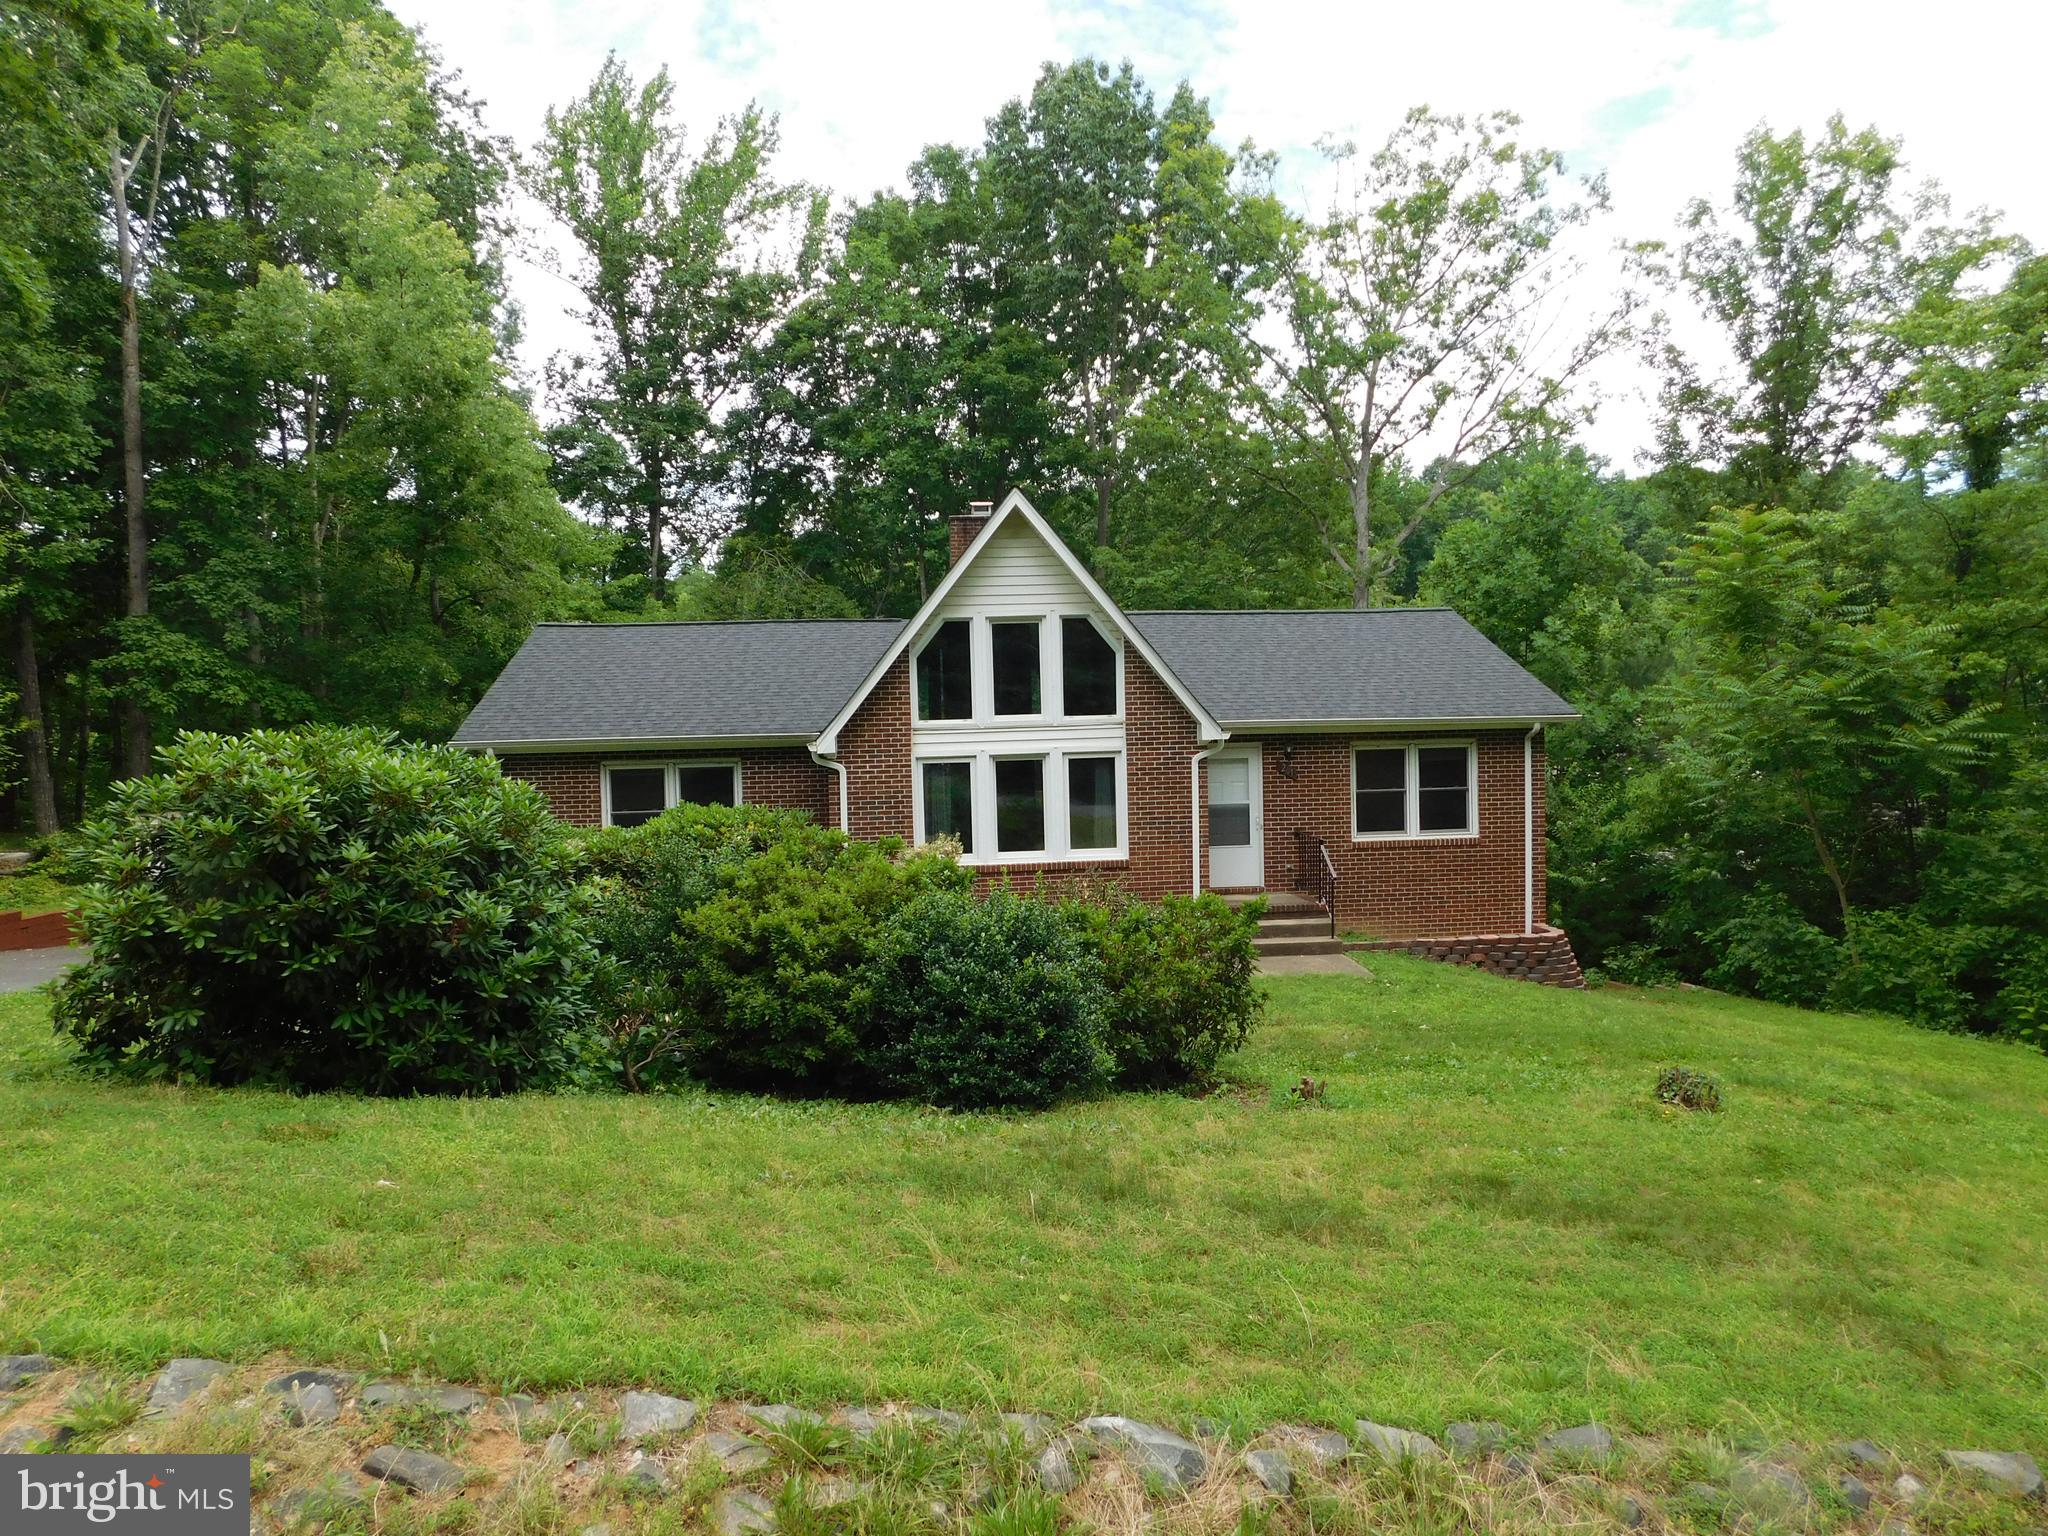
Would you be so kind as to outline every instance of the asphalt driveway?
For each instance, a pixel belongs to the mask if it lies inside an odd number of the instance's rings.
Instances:
[[[29,990],[59,975],[88,957],[90,951],[82,945],[24,950],[0,951],[0,994]]]

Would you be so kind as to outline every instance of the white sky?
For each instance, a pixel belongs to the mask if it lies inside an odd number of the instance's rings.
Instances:
[[[1525,117],[1529,139],[1563,150],[1574,172],[1607,172],[1615,210],[1604,231],[1611,239],[1669,238],[1679,208],[1694,195],[1725,198],[1738,141],[1756,123],[1817,129],[1833,111],[1904,140],[1911,175],[1939,179],[1960,207],[1989,206],[2037,244],[2048,244],[2048,179],[2041,160],[2042,59],[2048,56],[2048,3],[2034,0],[1602,0],[1463,0],[1456,4],[1281,0],[1008,0],[1008,4],[742,3],[715,0],[392,0],[483,101],[489,127],[530,146],[547,108],[581,91],[611,49],[641,78],[666,64],[691,136],[753,98],[782,118],[781,174],[829,187],[840,201],[894,185],[928,142],[977,143],[985,117],[1030,86],[1042,62],[1088,54],[1133,62],[1161,100],[1184,77],[1209,99],[1225,143],[1249,139],[1282,155],[1281,193],[1302,209],[1321,201],[1313,143],[1327,133],[1373,146],[1412,104],[1453,112],[1509,108]],[[509,277],[528,329],[521,359],[528,373],[579,336],[571,291],[528,253],[514,252]],[[1646,379],[1631,365],[1610,369],[1591,445],[1627,469],[1647,439]]]

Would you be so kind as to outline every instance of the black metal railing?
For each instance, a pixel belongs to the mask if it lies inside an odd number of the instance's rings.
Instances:
[[[1296,828],[1297,868],[1295,887],[1297,893],[1311,898],[1329,918],[1331,938],[1336,937],[1337,874],[1325,838],[1306,828]]]

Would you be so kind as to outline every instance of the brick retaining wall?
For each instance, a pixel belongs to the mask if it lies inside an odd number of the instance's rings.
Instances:
[[[1567,988],[1578,988],[1586,985],[1565,931],[1541,924],[1533,934],[1482,934],[1448,937],[1387,939],[1346,943],[1347,952],[1400,952],[1435,961],[1476,966],[1495,975]]]

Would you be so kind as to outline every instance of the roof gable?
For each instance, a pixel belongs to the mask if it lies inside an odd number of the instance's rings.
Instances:
[[[1196,721],[1199,735],[1205,740],[1220,740],[1227,734],[1139,629],[1134,626],[1019,490],[1012,490],[888,649],[881,656],[814,743],[815,751],[828,756],[837,750],[837,736],[883,676],[935,619],[944,613],[987,550],[1012,536],[1004,532],[1015,524],[1039,540],[1075,587],[1145,660]]]

